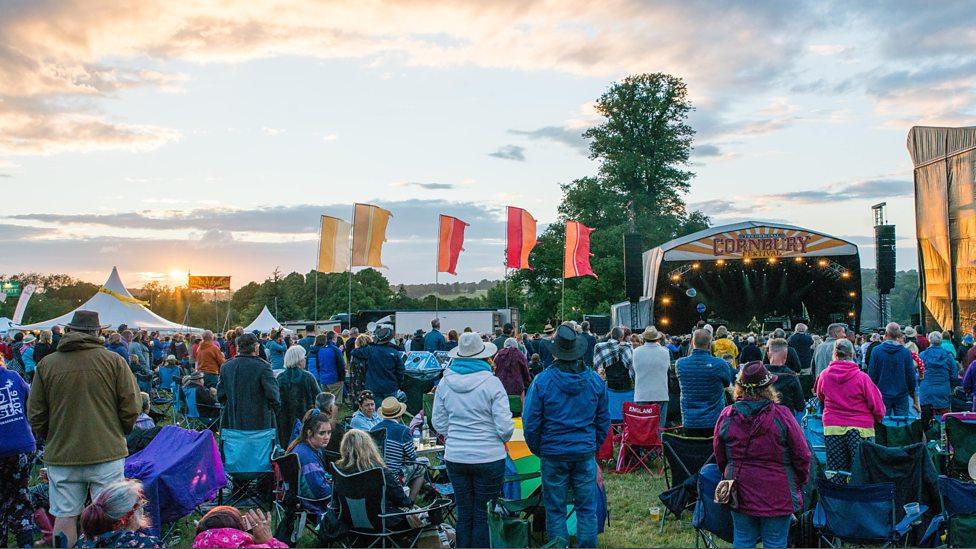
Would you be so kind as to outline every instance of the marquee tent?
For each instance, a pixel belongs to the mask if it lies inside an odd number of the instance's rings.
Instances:
[[[94,311],[99,313],[100,322],[114,329],[123,323],[133,329],[167,332],[202,332],[203,330],[171,322],[150,311],[142,302],[131,295],[121,280],[117,268],[115,266],[107,280],[90,299],[76,309]],[[49,329],[57,325],[65,325],[71,321],[74,311],[59,317],[38,323],[10,327],[19,330],[34,330]]]
[[[272,330],[277,330],[282,328],[282,326],[272,314],[265,305],[259,315],[248,326],[243,329],[246,334],[256,330],[263,333],[268,333]],[[289,332],[292,330],[285,330]]]

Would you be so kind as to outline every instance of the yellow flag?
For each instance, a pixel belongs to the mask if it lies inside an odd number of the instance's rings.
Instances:
[[[381,257],[382,246],[386,239],[386,230],[389,218],[393,216],[389,211],[374,205],[356,203],[354,209],[352,259],[351,266],[386,267],[382,264]]]
[[[318,272],[333,273],[345,272],[349,270],[349,241],[352,225],[338,218],[322,215],[321,220],[321,225],[319,249]]]

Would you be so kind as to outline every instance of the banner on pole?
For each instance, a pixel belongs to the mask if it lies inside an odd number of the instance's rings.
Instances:
[[[23,289],[21,293],[12,318],[12,324],[21,324],[29,299],[36,290],[36,286],[33,284],[28,284]]]
[[[441,214],[439,218],[440,224],[437,272],[445,272],[456,276],[456,267],[460,253],[463,249],[464,232],[468,224],[454,217]]]
[[[231,276],[212,276],[188,275],[188,289],[193,290],[230,290]]]
[[[349,271],[350,251],[349,247],[352,225],[345,221],[334,217],[323,215],[321,219],[319,250],[319,256],[317,270],[324,273],[337,273]]]
[[[506,267],[513,269],[526,269],[533,270],[529,263],[529,256],[537,241],[537,222],[525,209],[509,206],[507,210],[507,235],[506,258]]]
[[[588,276],[599,279],[593,271],[590,264],[590,235],[595,230],[575,221],[567,221],[565,231],[564,272],[564,278],[570,278]]]
[[[386,239],[386,231],[391,212],[374,205],[357,203],[354,207],[354,215],[352,235],[353,240],[351,266],[385,267],[381,259],[382,246]]]

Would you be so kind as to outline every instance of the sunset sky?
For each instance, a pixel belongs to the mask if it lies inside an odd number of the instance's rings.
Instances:
[[[394,212],[384,257],[391,282],[422,283],[433,280],[437,213],[453,214],[471,224],[458,268],[459,281],[501,277],[505,204],[525,207],[543,224],[554,221],[560,184],[596,172],[580,133],[598,121],[591,104],[614,81],[632,73],[664,71],[685,78],[696,109],[690,122],[697,131],[691,169],[696,173],[687,202],[719,224],[747,219],[779,220],[851,239],[860,245],[863,266],[874,266],[870,204],[886,199],[898,236],[899,269],[915,267],[911,164],[904,144],[911,125],[972,125],[976,116],[976,12],[970,3],[940,2],[930,11],[906,2],[785,2],[499,1],[233,2],[0,0],[0,272],[65,272],[100,284],[115,264],[130,287],[156,278],[172,285],[183,272],[233,275],[235,286],[281,271],[308,271],[315,262],[318,215],[325,213],[349,219],[353,202],[375,202]]]

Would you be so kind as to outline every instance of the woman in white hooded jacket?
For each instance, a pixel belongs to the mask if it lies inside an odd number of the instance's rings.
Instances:
[[[494,344],[483,342],[479,333],[462,333],[458,346],[449,352],[452,360],[436,390],[432,415],[432,426],[446,438],[445,461],[454,490],[457,512],[457,547],[488,547],[487,502],[501,492],[507,453],[504,444],[512,437],[514,426],[507,394],[500,380],[493,374],[488,360],[498,350]]]

